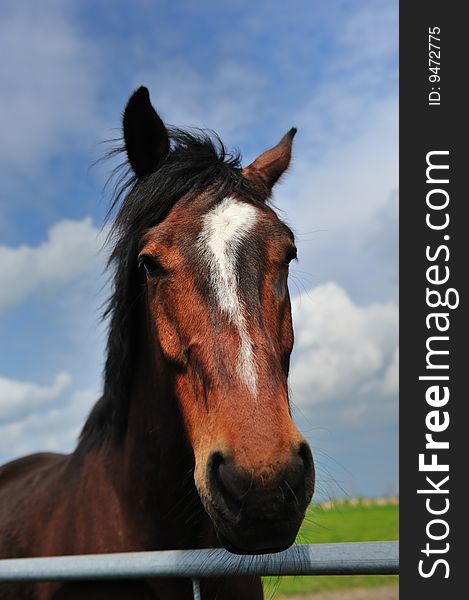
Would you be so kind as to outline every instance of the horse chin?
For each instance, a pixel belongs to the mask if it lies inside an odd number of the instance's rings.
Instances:
[[[283,514],[277,518],[271,519],[253,518],[253,514],[249,516],[238,514],[234,519],[223,510],[199,492],[204,507],[214,527],[218,540],[225,549],[234,554],[242,554],[251,555],[283,552],[292,546],[304,517],[304,513],[292,515]]]
[[[232,542],[229,538],[218,532],[218,538],[220,542],[226,550],[233,554],[242,555],[255,555],[277,553],[284,551],[291,547],[294,542],[295,537],[287,543],[281,545],[275,544],[270,546],[268,542],[261,541],[247,546],[245,545],[240,546]]]
[[[214,524],[218,539],[224,548],[230,552],[236,554],[247,554],[251,555],[258,554],[277,553],[287,550],[294,542],[299,529],[300,524],[294,518],[294,522],[288,520],[272,521],[256,521],[240,519],[236,524],[217,519],[216,521],[211,520]]]

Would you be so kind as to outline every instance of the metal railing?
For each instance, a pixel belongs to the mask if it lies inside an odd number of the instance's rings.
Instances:
[[[134,579],[164,577],[191,578],[194,583],[194,598],[198,597],[198,579],[208,577],[222,577],[236,575],[269,575],[273,576],[296,575],[318,575],[399,574],[398,542],[356,542],[350,543],[297,545],[281,553],[250,556],[236,556],[223,549],[177,550],[32,558],[0,559],[0,582],[53,581],[111,579]]]

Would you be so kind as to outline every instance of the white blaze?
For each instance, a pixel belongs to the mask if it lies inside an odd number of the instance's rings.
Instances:
[[[199,239],[200,246],[208,262],[210,281],[220,308],[237,328],[240,336],[240,344],[236,368],[239,376],[254,395],[257,389],[257,372],[254,358],[253,345],[248,333],[243,304],[238,292],[238,278],[236,269],[239,247],[254,225],[257,219],[257,210],[249,204],[239,201],[232,197],[227,197],[204,216],[202,229]]]

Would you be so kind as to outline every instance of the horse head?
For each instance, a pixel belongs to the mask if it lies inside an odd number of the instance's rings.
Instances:
[[[166,202],[153,191],[168,188],[173,196],[181,185],[181,195],[160,221],[147,227],[138,242],[138,262],[134,265],[144,280],[148,321],[155,355],[155,363],[169,368],[175,395],[195,461],[194,479],[197,491],[223,545],[232,552],[257,553],[283,550],[293,543],[314,490],[314,465],[309,446],[292,421],[287,379],[294,336],[287,279],[290,262],[296,258],[294,234],[267,203],[273,187],[289,165],[295,128],[289,131],[274,148],[268,150],[243,169],[233,161],[207,160],[208,145],[191,146],[191,137],[169,131],[152,106],[146,88],[139,88],[129,100],[123,118],[125,148],[140,196],[154,197],[154,202]],[[171,152],[172,138],[179,136],[178,152]]]

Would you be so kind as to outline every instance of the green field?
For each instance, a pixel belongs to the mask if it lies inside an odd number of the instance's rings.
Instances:
[[[394,504],[376,505],[362,505],[352,506],[347,503],[340,503],[336,507],[327,510],[313,505],[309,510],[297,538],[297,543],[332,543],[360,541],[389,541],[398,539],[399,506]],[[357,575],[350,576],[272,577],[264,577],[264,587],[266,598],[281,595],[299,594],[318,591],[342,588],[373,586],[398,583],[398,576],[367,576]]]

